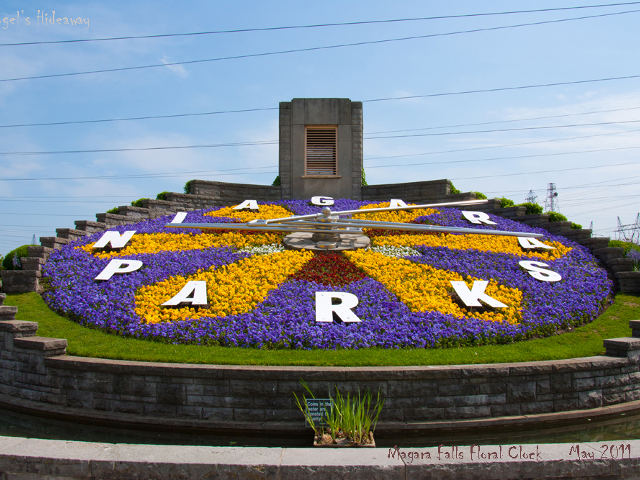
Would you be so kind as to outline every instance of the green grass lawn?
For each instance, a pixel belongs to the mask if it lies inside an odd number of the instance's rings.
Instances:
[[[245,348],[233,348],[209,346],[175,345],[121,337],[81,326],[49,310],[40,296],[34,293],[7,296],[5,304],[18,306],[18,319],[39,322],[38,335],[68,339],[68,353],[72,355],[117,359],[186,363],[226,364],[347,366],[388,365],[428,365],[515,362],[571,358],[598,355],[604,352],[603,339],[630,336],[629,320],[640,319],[640,297],[620,294],[616,296],[614,304],[593,322],[565,334],[506,345],[441,349],[399,349],[395,350],[375,349],[323,351],[261,350]]]

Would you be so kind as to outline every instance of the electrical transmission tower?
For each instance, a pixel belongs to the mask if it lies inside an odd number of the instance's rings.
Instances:
[[[640,213],[638,213],[636,218],[635,223],[627,224],[623,224],[619,216],[617,218],[618,223],[618,227],[616,231],[616,236],[618,240],[640,244]]]
[[[549,212],[553,212],[557,211],[558,207],[558,199],[557,201],[558,194],[555,183],[548,183],[547,194],[545,201],[545,211]]]
[[[537,203],[537,196],[535,192],[534,192],[531,188],[525,199],[525,202],[530,203]]]

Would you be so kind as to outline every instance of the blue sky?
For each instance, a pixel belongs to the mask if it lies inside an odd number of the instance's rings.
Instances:
[[[269,185],[277,173],[277,103],[299,97],[343,97],[364,101],[364,163],[369,184],[450,178],[460,191],[477,191],[522,202],[531,188],[543,204],[548,183],[556,183],[560,212],[588,228],[592,220],[597,235],[613,236],[619,215],[625,224],[633,222],[639,209],[640,160],[640,78],[456,95],[428,96],[435,94],[638,75],[640,3],[626,5],[559,11],[250,32],[76,43],[0,46],[0,96],[0,255],[39,236],[53,236],[57,227],[72,227],[75,219],[95,219],[95,213],[164,191],[182,191],[185,181],[195,178]],[[306,2],[292,1],[92,2],[42,1],[27,7],[24,2],[4,0],[0,6],[0,44],[144,35],[455,15],[591,5],[607,2],[545,1],[398,1]],[[9,81],[15,78],[215,58],[434,34],[427,38],[104,73]],[[249,112],[124,121],[19,127],[13,125],[264,108]],[[254,145],[116,152],[27,154],[15,152],[49,152],[243,143]],[[50,19],[55,9],[56,19],[81,19],[77,24],[42,23],[45,12]],[[562,19],[572,20],[519,27],[508,26]],[[453,32],[497,27],[510,27],[466,33]],[[413,99],[370,100],[418,95]],[[577,17],[629,12],[592,18]]]

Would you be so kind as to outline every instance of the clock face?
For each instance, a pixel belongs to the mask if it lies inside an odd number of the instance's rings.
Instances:
[[[410,232],[372,229],[363,231],[370,239],[370,248],[335,252],[320,252],[284,248],[283,233],[165,228],[174,216],[111,228],[112,233],[91,235],[52,253],[42,273],[50,286],[44,296],[50,307],[82,323],[120,334],[142,338],[161,338],[169,342],[261,348],[285,348],[302,349],[435,347],[509,342],[553,334],[595,319],[612,295],[611,282],[587,249],[562,237],[497,216],[443,207],[366,214],[367,209],[389,206],[389,202],[382,203],[336,200],[332,210],[362,209],[357,219],[502,230],[545,234],[539,239],[487,235]],[[323,208],[304,199],[252,205],[258,209],[215,208],[187,213],[183,223],[231,223],[317,213]]]

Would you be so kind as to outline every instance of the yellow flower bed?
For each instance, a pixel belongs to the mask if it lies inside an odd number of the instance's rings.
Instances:
[[[420,245],[431,247],[445,246],[451,249],[471,249],[499,253],[507,253],[519,256],[532,256],[547,260],[553,260],[565,256],[572,248],[555,241],[546,241],[542,243],[555,247],[554,250],[540,252],[532,250],[525,250],[519,245],[517,237],[474,234],[458,235],[439,233],[437,234],[407,234],[392,236],[381,236],[372,238],[372,246],[405,246],[414,247]]]
[[[256,305],[263,301],[271,290],[275,289],[290,275],[301,269],[313,256],[313,252],[288,250],[268,255],[259,255],[246,258],[236,263],[223,266],[213,270],[200,271],[188,277],[176,276],[150,286],[141,287],[136,293],[135,300],[136,307],[135,312],[148,323],[184,320],[188,318],[195,319],[207,316],[216,317],[247,313],[254,309]],[[191,307],[161,307],[160,305],[172,298],[189,282],[193,280],[202,280],[207,282],[207,293],[209,306],[196,309]]]
[[[241,248],[281,242],[282,235],[277,233],[265,233],[248,235],[233,231],[222,233],[210,234],[206,233],[200,234],[175,234],[171,233],[135,234],[126,246],[119,250],[93,252],[93,244],[77,247],[99,258],[108,258],[140,254],[147,254],[165,251],[183,251],[216,247],[234,247]]]
[[[363,213],[354,214],[353,218],[368,220],[372,220],[388,222],[401,222],[408,223],[421,216],[430,215],[440,213],[436,210],[431,208],[421,208],[423,209],[403,210],[383,212]],[[375,208],[382,208],[390,206],[390,202],[382,202],[382,203],[366,205],[359,208],[363,210]],[[416,205],[411,203],[407,205]]]
[[[259,210],[234,210],[233,207],[228,207],[205,213],[206,216],[223,217],[231,218],[239,220],[241,222],[248,222],[257,219],[270,219],[287,217],[292,215],[292,212],[283,207],[275,205],[259,205]]]
[[[508,308],[473,311],[462,306],[453,299],[457,297],[449,281],[465,281],[470,289],[474,280],[483,280],[471,277],[463,277],[457,273],[436,269],[426,264],[416,264],[404,259],[386,256],[380,253],[362,250],[344,252],[347,258],[373,278],[381,282],[414,312],[423,311],[437,311],[461,318],[472,317],[495,322],[514,324],[520,323],[522,295],[520,290],[498,285],[494,280],[490,280],[485,292],[489,296],[504,303]]]

